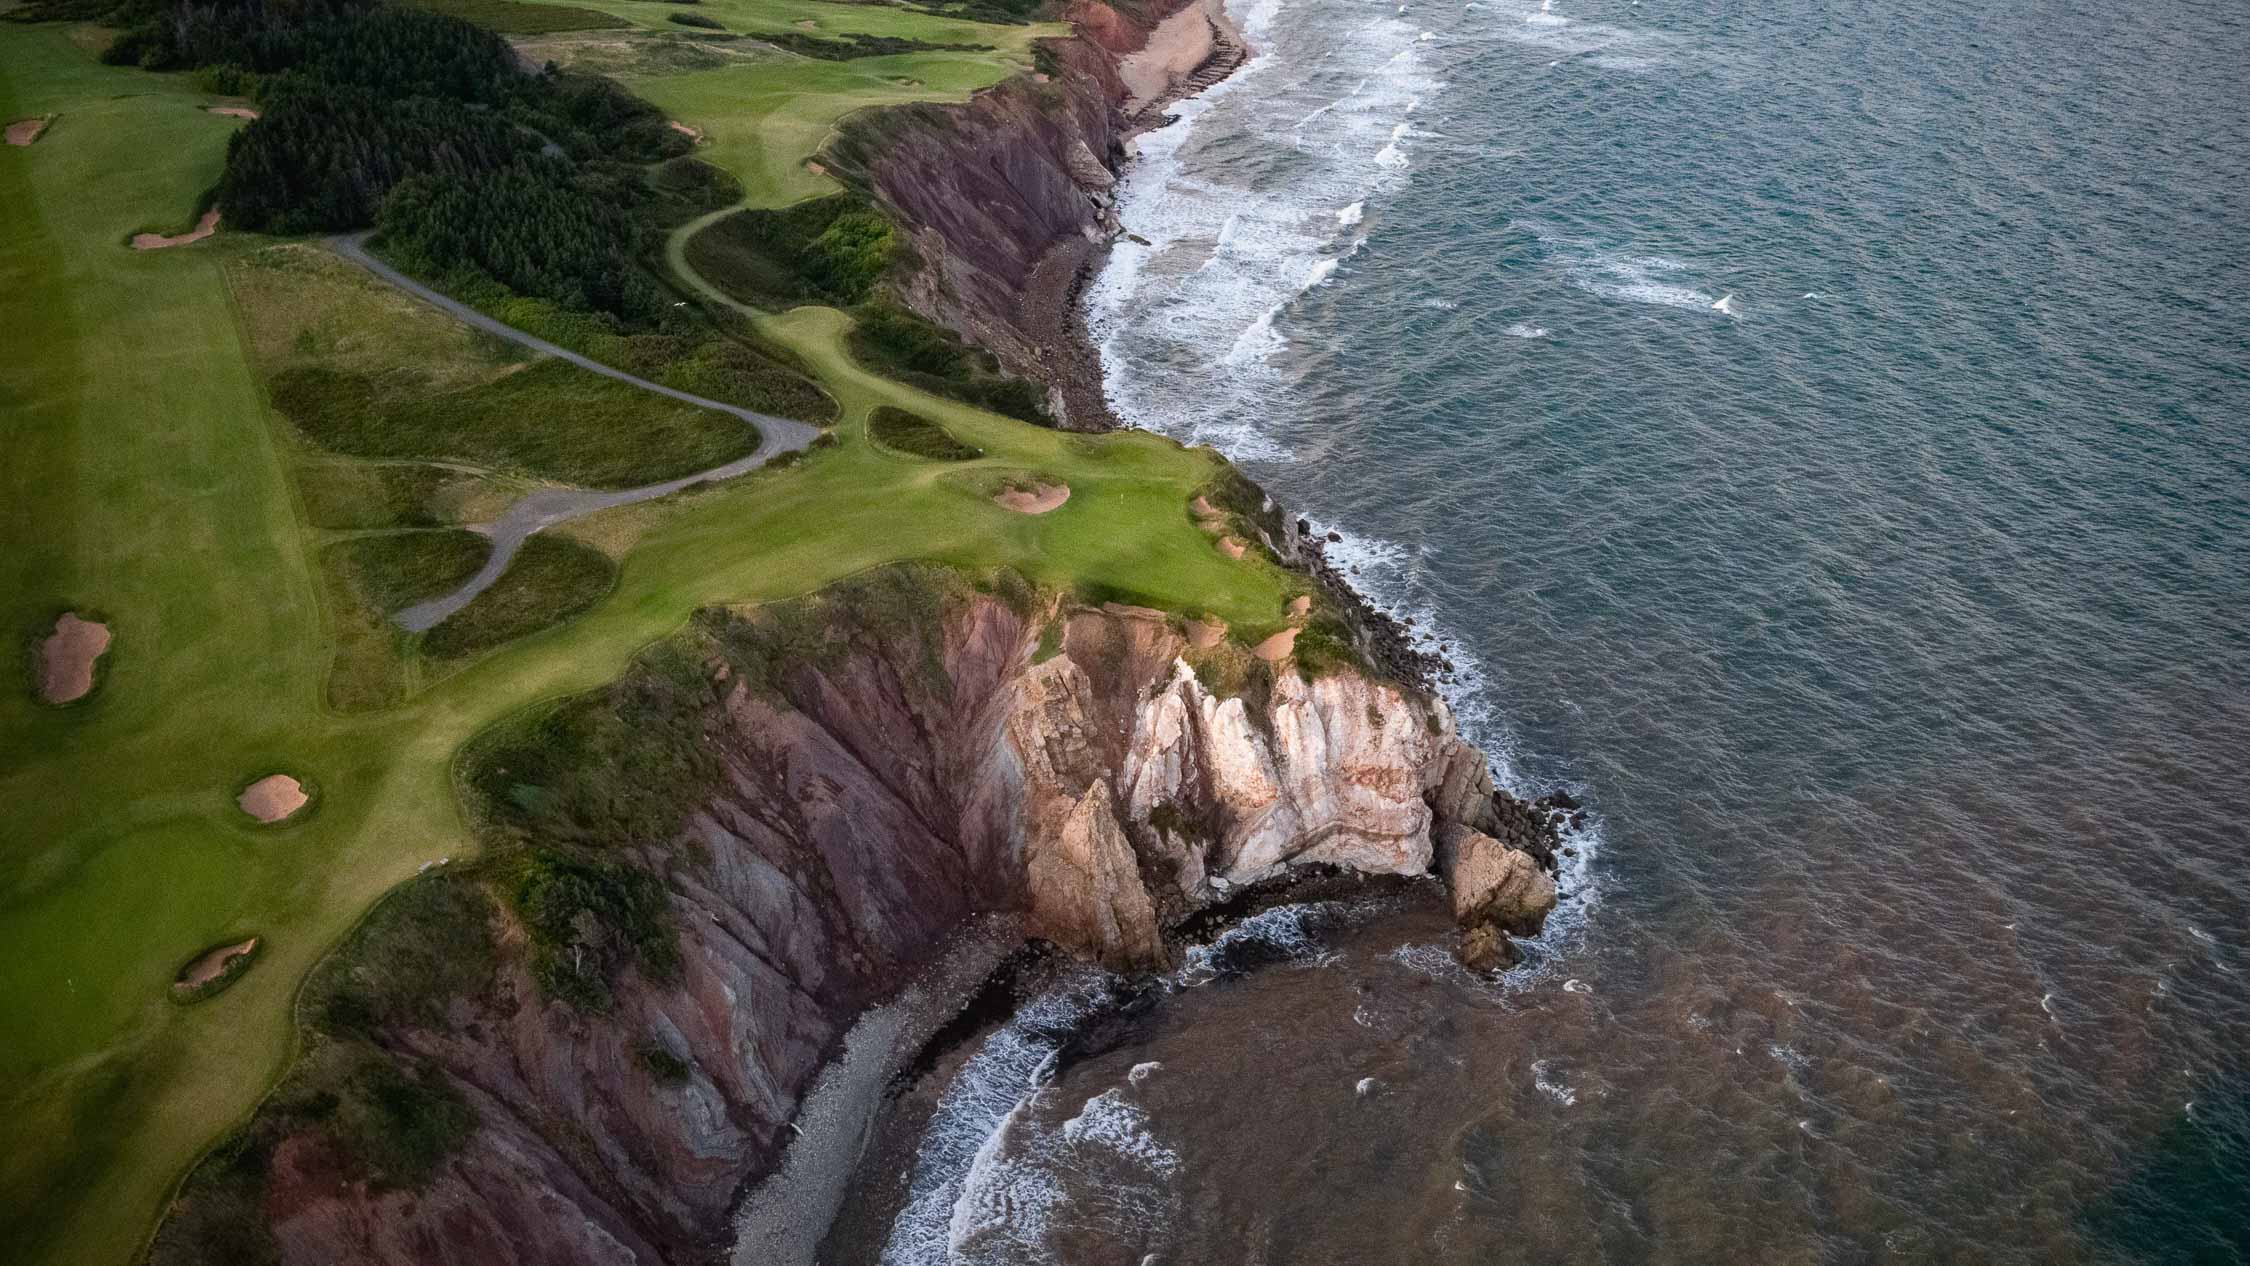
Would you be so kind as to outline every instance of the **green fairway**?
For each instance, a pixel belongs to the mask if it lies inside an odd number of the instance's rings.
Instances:
[[[617,31],[526,44],[531,56],[571,61],[573,49],[590,49],[588,69],[614,74],[636,92],[704,135],[695,155],[734,174],[743,183],[748,207],[777,207],[839,190],[837,182],[806,165],[842,118],[864,108],[918,101],[958,101],[1032,65],[1032,40],[1069,33],[1062,24],[998,25],[935,17],[892,6],[808,0],[706,0],[691,10],[739,33],[862,34],[914,39],[928,44],[983,44],[990,52],[924,51],[842,61],[824,61],[753,46],[698,45],[686,38],[657,40],[653,49],[636,54],[620,51]],[[654,0],[594,0],[585,6],[614,14],[652,32],[680,31],[667,20],[681,8]]]
[[[36,146],[0,149],[0,320],[10,332],[0,376],[8,429],[0,610],[23,648],[71,607],[101,614],[115,635],[98,692],[73,708],[39,704],[21,673],[0,697],[0,1055],[0,1237],[14,1261],[128,1262],[197,1151],[252,1108],[289,1056],[291,996],[309,968],[380,895],[425,864],[470,849],[447,773],[454,753],[478,730],[538,700],[597,685],[703,605],[791,596],[893,559],[925,558],[980,568],[1006,565],[1059,590],[1222,616],[1245,638],[1281,626],[1283,603],[1304,581],[1261,560],[1229,561],[1190,520],[1188,500],[1225,471],[1216,456],[1143,433],[1095,438],[1038,430],[869,375],[848,358],[843,314],[812,307],[762,321],[761,331],[796,354],[840,405],[839,441],[792,466],[572,524],[566,531],[618,560],[615,574],[558,538],[432,649],[461,667],[434,684],[392,683],[394,706],[346,713],[328,704],[339,640],[392,638],[346,607],[323,579],[321,548],[356,531],[462,521],[505,491],[474,471],[365,465],[312,453],[266,405],[253,340],[272,330],[269,296],[229,290],[229,271],[268,241],[226,234],[190,247],[136,254],[121,243],[135,227],[182,222],[216,178],[234,121],[208,113],[186,79],[102,66],[65,28],[0,24],[0,117],[59,116]],[[1031,28],[976,28],[1018,41],[1012,53],[770,64],[637,84],[702,104],[682,116],[731,137],[717,147],[766,201],[807,192],[802,158],[841,112],[904,94],[963,93],[1013,65]],[[191,1008],[167,1000],[174,971],[196,951],[246,931],[265,937],[257,963],[227,992]],[[937,462],[868,442],[867,417],[886,404],[928,419],[980,457]],[[301,821],[257,827],[230,800],[246,779],[278,770],[317,786],[319,802]],[[408,566],[363,550],[361,580],[394,599],[460,570],[458,537],[430,532],[442,556]],[[438,330],[410,367],[482,381],[508,354]],[[1009,480],[1068,483],[1069,502],[1042,516],[1015,514],[990,499]],[[935,21],[875,6],[804,5],[843,30]],[[741,1],[702,6],[727,20],[789,8]],[[331,368],[353,366],[351,348],[312,349]],[[905,62],[923,86],[847,86],[885,83]]]

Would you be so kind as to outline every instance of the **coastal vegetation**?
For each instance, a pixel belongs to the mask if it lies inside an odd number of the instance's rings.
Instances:
[[[483,959],[492,918],[549,927],[557,955],[575,949],[579,912],[624,920],[616,954],[660,955],[602,865],[542,836],[554,865],[487,873],[453,780],[457,754],[545,703],[598,691],[707,607],[787,600],[904,559],[992,575],[1005,568],[1046,591],[1210,615],[1250,641],[1276,631],[1298,580],[1263,557],[1223,555],[1181,508],[1226,470],[1219,457],[1148,434],[1078,437],[1029,426],[915,384],[976,382],[976,353],[869,294],[851,306],[674,308],[670,263],[696,220],[735,202],[773,209],[838,187],[806,161],[842,113],[891,100],[954,99],[1028,65],[1036,26],[993,27],[901,9],[788,0],[715,0],[698,7],[737,28],[819,18],[824,30],[984,46],[832,61],[754,54],[726,67],[635,80],[631,89],[712,138],[689,158],[665,118],[562,70],[495,87],[490,38],[444,15],[321,3],[294,10],[354,33],[263,33],[229,6],[186,40],[148,28],[148,13],[68,2],[33,14],[81,21],[114,12],[142,32],[129,57],[101,61],[109,30],[66,22],[0,22],[0,116],[57,120],[37,145],[0,150],[0,281],[12,341],[0,373],[20,427],[0,481],[7,494],[0,618],[29,638],[67,609],[100,612],[123,649],[82,704],[45,706],[27,685],[0,693],[0,795],[10,806],[0,913],[0,1003],[12,1025],[0,1062],[0,1235],[26,1262],[130,1261],[188,1165],[272,1089],[277,1112],[311,1114],[378,1181],[412,1188],[475,1120],[467,1107],[414,1074],[369,1063],[363,1035]],[[407,635],[384,617],[462,575],[482,543],[462,531],[542,481],[613,485],[719,462],[756,441],[736,423],[526,354],[388,289],[319,246],[250,233],[385,224],[399,259],[510,324],[684,390],[834,425],[835,440],[794,464],[540,533],[493,588],[427,634]],[[352,146],[404,144],[392,122],[365,123],[352,95],[420,89],[468,120],[407,111],[510,190],[505,205],[581,238],[573,249],[528,253],[404,160],[280,190],[241,218],[223,193],[234,162],[329,164]],[[183,959],[258,928],[258,968],[188,1009],[168,998]],[[278,769],[319,790],[320,812],[261,829],[232,800],[244,783]],[[944,463],[905,461],[869,436],[879,408],[911,413],[973,455]],[[184,1236],[260,1162],[257,1140],[237,1133],[197,1175]],[[172,251],[123,247],[134,228],[189,219],[216,186],[226,219],[219,234]],[[994,505],[990,489],[1008,480],[1068,484],[1069,501],[1035,516]],[[396,65],[331,71],[325,57],[398,33]],[[619,0],[594,6],[651,33],[660,6]],[[217,87],[254,97],[257,121],[212,113]],[[872,261],[872,232],[839,236],[839,259]],[[333,109],[293,82],[336,88]]]

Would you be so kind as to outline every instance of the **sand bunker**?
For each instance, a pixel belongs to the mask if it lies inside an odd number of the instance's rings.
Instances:
[[[50,115],[42,117],[15,121],[6,125],[4,136],[7,144],[18,147],[27,147],[35,141],[50,123]]]
[[[106,625],[82,619],[74,613],[66,613],[57,619],[54,631],[41,645],[41,695],[49,703],[69,703],[85,696],[92,689],[95,663],[110,645],[111,635]]]
[[[1186,622],[1186,636],[1191,647],[1201,650],[1207,650],[1217,646],[1226,634],[1227,626],[1224,622],[1216,619],[1205,621],[1192,619]]]
[[[206,239],[216,232],[220,217],[219,210],[213,209],[205,213],[192,231],[184,234],[169,236],[152,233],[138,233],[130,240],[134,250],[161,249],[189,244]]]
[[[1276,662],[1286,659],[1293,653],[1294,642],[1299,632],[1298,628],[1291,627],[1276,633],[1259,643],[1252,653],[1261,660]]]
[[[197,958],[182,970],[175,983],[175,987],[184,990],[194,990],[215,981],[224,974],[232,961],[252,953],[259,945],[259,938],[251,937],[243,942],[215,947]]]
[[[669,128],[689,137],[693,141],[699,143],[704,139],[704,133],[700,130],[676,120],[668,121]]]
[[[1045,514],[1061,506],[1069,499],[1070,491],[1067,484],[1037,484],[1029,488],[1010,488],[994,497],[995,502],[1012,511],[1033,515]]]
[[[259,111],[253,108],[236,106],[211,106],[206,108],[207,112],[228,117],[250,120],[256,120],[261,117]]]
[[[1231,559],[1239,560],[1245,556],[1246,549],[1243,543],[1230,536],[1220,538],[1217,544],[1217,549]]]
[[[1288,614],[1294,618],[1303,618],[1309,613],[1312,601],[1309,595],[1304,595],[1291,600],[1287,606]]]
[[[286,819],[302,809],[309,799],[298,780],[287,775],[273,774],[257,780],[244,789],[238,797],[238,805],[243,811],[262,823],[275,823]]]

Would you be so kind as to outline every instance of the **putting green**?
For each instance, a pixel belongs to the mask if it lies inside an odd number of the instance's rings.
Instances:
[[[389,710],[340,715],[323,702],[336,631],[317,579],[284,425],[269,413],[245,347],[259,317],[231,302],[223,263],[267,241],[227,234],[177,250],[136,253],[121,244],[133,230],[184,226],[238,122],[207,113],[184,79],[101,66],[69,29],[0,24],[0,120],[53,111],[56,124],[31,148],[0,147],[1,393],[9,421],[0,612],[25,643],[67,606],[107,619],[115,636],[96,694],[70,709],[37,704],[22,671],[0,697],[0,1196],[0,1239],[21,1262],[122,1263],[133,1259],[182,1172],[211,1139],[252,1109],[291,1053],[290,998],[308,968],[378,896],[429,861],[470,851],[447,775],[452,754],[478,729],[536,700],[597,685],[702,605],[796,595],[865,568],[908,557],[1019,569],[1038,581],[1220,616],[1247,638],[1279,626],[1283,600],[1303,582],[1260,561],[1227,561],[1189,519],[1187,500],[1224,468],[1215,456],[1142,433],[1094,438],[1046,432],[930,397],[864,373],[844,352],[842,313],[804,308],[766,322],[841,402],[840,442],[793,467],[614,512],[571,528],[623,557],[616,590],[582,617],[501,647]],[[806,139],[846,110],[884,98],[855,88],[844,102],[797,99],[868,62],[790,67],[761,115],[741,112],[717,79],[696,89],[754,170],[800,174]],[[267,938],[258,964],[224,994],[189,1009],[167,1000],[173,973],[193,952],[247,929]],[[869,445],[864,420],[881,403],[924,414],[985,455],[970,462],[923,462]],[[318,788],[315,808],[284,826],[257,828],[232,805],[244,781],[282,769]],[[989,500],[1003,480],[1027,476],[1069,483],[1071,500],[1049,515],[1017,516]],[[871,23],[910,20],[892,12],[815,4]],[[926,54],[925,85],[962,54]],[[770,200],[795,186],[765,177],[754,189]]]

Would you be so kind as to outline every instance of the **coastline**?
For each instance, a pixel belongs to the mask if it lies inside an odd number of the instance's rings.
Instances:
[[[870,1197],[853,1195],[854,1181],[873,1165],[911,1167],[926,1117],[959,1067],[914,1072],[955,1025],[975,1022],[978,1001],[1007,970],[1011,956],[996,926],[965,928],[933,965],[890,998],[865,1009],[823,1067],[803,1101],[777,1168],[739,1196],[727,1260],[735,1266],[810,1266],[853,1205]],[[1133,429],[1108,399],[1102,356],[1086,321],[1083,295],[1126,230],[1105,206],[1106,237],[1065,239],[1040,256],[1022,296],[1030,329],[1051,332],[1040,349],[1051,397],[1082,432]],[[1309,520],[1290,515],[1267,494],[1264,508],[1279,530],[1259,533],[1284,563],[1300,569],[1345,610],[1365,652],[1379,671],[1442,705],[1452,664],[1417,645],[1409,629],[1352,584],[1346,568],[1326,557],[1337,533],[1315,533]],[[1160,22],[1147,44],[1165,40],[1158,63],[1140,70],[1164,75],[1164,88],[1130,106],[1116,177],[1137,157],[1132,139],[1172,122],[1169,108],[1227,80],[1257,55],[1220,0],[1197,0]],[[1197,915],[1180,944],[1212,944],[1229,928],[1263,911],[1365,885],[1366,880],[1309,871],[1239,894],[1237,900]],[[952,1043],[956,1052],[1006,1023],[1008,1017],[982,1022]],[[887,1102],[911,1093],[928,1100],[901,1122]],[[1203,17],[1209,41],[1201,44],[1181,33],[1191,15]],[[894,1216],[905,1195],[902,1187],[871,1198]]]

